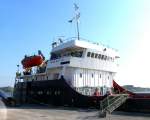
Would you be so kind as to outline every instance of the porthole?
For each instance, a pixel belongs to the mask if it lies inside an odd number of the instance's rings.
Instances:
[[[94,75],[92,72],[92,77],[93,79]]]
[[[82,78],[82,73],[80,73],[80,78]]]

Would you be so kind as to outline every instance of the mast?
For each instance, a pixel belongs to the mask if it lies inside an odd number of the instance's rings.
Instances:
[[[79,8],[76,3],[74,3],[75,15],[72,19],[68,21],[68,22],[72,23],[75,18],[76,23],[77,35],[77,39],[79,40],[80,39],[79,26],[79,21],[80,15]]]
[[[79,30],[78,20],[76,20],[77,29],[77,33],[78,37],[77,37],[79,41],[80,37]]]
[[[76,25],[77,31],[77,35],[78,41],[80,39],[79,28],[79,19],[80,15],[79,8],[76,3],[74,3],[75,15]]]

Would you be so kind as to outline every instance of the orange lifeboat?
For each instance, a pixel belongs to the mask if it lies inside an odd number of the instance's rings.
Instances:
[[[35,56],[25,56],[25,57],[21,62],[23,66],[24,69],[32,67],[41,65],[44,60],[43,60],[42,56],[38,55],[33,55]]]

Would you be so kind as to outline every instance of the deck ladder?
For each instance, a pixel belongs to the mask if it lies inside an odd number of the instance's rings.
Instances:
[[[105,117],[107,113],[110,114],[116,109],[120,106],[128,99],[129,95],[127,94],[116,94],[114,95],[110,95],[103,99],[100,103],[100,117]]]

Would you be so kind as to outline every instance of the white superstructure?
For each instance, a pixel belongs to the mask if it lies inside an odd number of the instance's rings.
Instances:
[[[54,42],[52,45],[51,57],[47,65],[46,71],[49,79],[51,80],[61,78],[59,77],[63,75],[68,84],[73,87],[79,90],[83,91],[83,87],[87,90],[87,88],[93,89],[92,90],[92,93],[95,88],[99,88],[104,87],[107,89],[112,87],[112,83],[113,79],[114,76],[117,71],[117,66],[116,59],[119,58],[117,51],[111,48],[109,48],[100,44],[93,43],[81,40],[74,39],[70,39],[72,40],[63,43],[62,41],[58,43],[59,42]],[[107,91],[103,89],[103,93]],[[91,92],[89,93],[86,94],[91,94]]]

